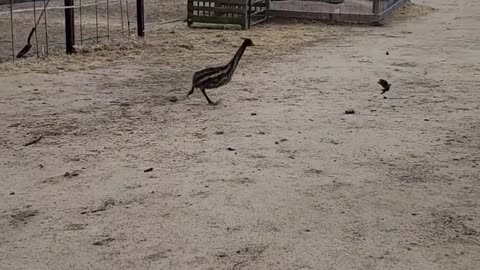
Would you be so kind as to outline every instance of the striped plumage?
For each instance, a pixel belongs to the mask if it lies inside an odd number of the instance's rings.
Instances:
[[[220,87],[228,83],[231,79],[245,50],[249,46],[254,46],[253,42],[249,39],[245,39],[244,41],[232,59],[228,64],[222,66],[209,68],[204,69],[194,73],[192,83],[192,89],[188,92],[187,97],[193,93],[195,88],[199,88],[200,89],[210,105],[215,105],[216,103],[211,101],[207,95],[204,89],[211,89]]]

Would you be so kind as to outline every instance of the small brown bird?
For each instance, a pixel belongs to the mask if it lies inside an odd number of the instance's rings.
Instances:
[[[379,79],[379,81],[377,83],[381,85],[384,88],[382,92],[380,93],[383,94],[388,91],[390,90],[391,84],[387,82],[387,81],[383,79]]]

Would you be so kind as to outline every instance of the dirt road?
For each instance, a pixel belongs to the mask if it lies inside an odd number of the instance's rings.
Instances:
[[[133,64],[57,74],[24,74],[0,78],[0,269],[370,269],[410,269],[435,270],[480,269],[480,66],[479,4],[472,1],[425,0],[413,2],[436,8],[427,15],[413,19],[399,17],[384,27],[346,27],[343,38],[318,43],[285,56],[261,63],[242,62],[231,84],[212,93],[212,99],[222,98],[221,106],[210,107],[199,93],[175,103],[164,100],[167,95],[185,95],[192,70],[174,70],[160,63],[150,68]],[[380,78],[386,78],[393,86],[384,99],[376,82]],[[44,136],[36,143],[26,147],[22,145],[40,135]],[[347,109],[355,109],[355,114],[344,114]]]

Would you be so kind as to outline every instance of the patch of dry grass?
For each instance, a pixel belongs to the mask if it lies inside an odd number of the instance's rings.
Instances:
[[[143,41],[132,39],[84,46],[78,48],[78,54],[71,56],[66,56],[61,53],[39,60],[33,58],[0,65],[0,75],[12,73],[20,73],[33,71],[38,72],[53,73],[66,70],[71,71],[82,70],[103,67],[109,63],[132,63],[146,65],[160,63],[177,67],[193,65],[198,62],[204,65],[218,63],[218,59],[229,59],[241,43],[243,38],[251,38],[256,46],[249,52],[249,56],[246,61],[257,59],[265,60],[288,52],[311,42],[335,38],[338,27],[325,25],[320,23],[274,23],[256,26],[246,31],[199,29],[187,28],[184,22],[176,24],[163,27],[157,27],[149,32],[147,38]]]
[[[51,73],[92,69],[114,64],[130,63],[148,66],[157,64],[168,65],[174,68],[188,67],[192,66],[198,68],[219,63],[219,59],[229,60],[244,38],[251,38],[256,46],[250,50],[244,61],[263,61],[284,54],[312,43],[335,39],[340,33],[344,34],[352,28],[348,26],[339,26],[307,21],[286,21],[272,20],[265,24],[257,25],[246,31],[219,29],[188,28],[185,22],[179,22],[168,24],[157,24],[166,19],[182,18],[182,10],[186,10],[185,4],[175,2],[169,3],[152,0],[146,2],[152,7],[147,9],[147,21],[156,22],[147,24],[147,36],[145,40],[115,38],[107,42],[88,44],[78,48],[78,54],[71,56],[65,56],[63,50],[53,51],[47,59],[39,59],[31,58],[9,63],[0,64],[0,76],[15,73],[36,72]],[[400,20],[409,17],[423,16],[433,11],[432,8],[420,5],[408,4],[399,11],[395,17]],[[113,25],[114,29],[118,29],[118,25]],[[85,16],[91,21],[93,17]]]

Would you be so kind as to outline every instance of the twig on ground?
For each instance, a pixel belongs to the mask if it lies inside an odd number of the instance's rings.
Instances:
[[[24,146],[29,146],[34,144],[40,141],[43,137],[43,135],[38,136],[37,138],[35,138],[32,140],[24,144]]]
[[[247,260],[243,261],[237,263],[233,266],[232,270],[235,270],[237,266],[238,266],[242,264],[247,262]]]

